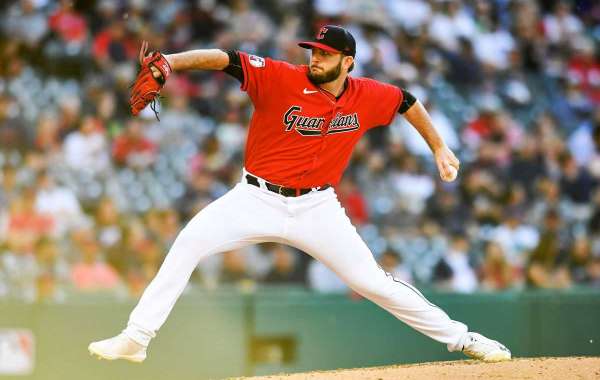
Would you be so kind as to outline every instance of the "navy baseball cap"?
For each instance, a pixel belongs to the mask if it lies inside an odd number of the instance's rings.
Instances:
[[[314,47],[327,51],[335,53],[342,53],[342,54],[354,57],[356,53],[356,43],[354,38],[347,30],[342,27],[334,25],[326,25],[321,28],[312,41],[300,42],[298,45],[303,48],[310,49]]]

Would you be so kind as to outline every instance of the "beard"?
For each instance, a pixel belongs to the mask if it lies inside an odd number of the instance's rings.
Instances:
[[[328,71],[323,71],[319,73],[313,73],[313,71],[309,69],[308,74],[309,79],[312,83],[317,85],[330,82],[336,80],[340,75],[341,73],[342,61],[341,57],[337,66],[333,68]]]

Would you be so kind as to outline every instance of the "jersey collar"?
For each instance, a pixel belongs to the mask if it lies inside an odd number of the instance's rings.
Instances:
[[[344,86],[341,93],[336,97],[332,94],[311,81],[308,76],[308,71],[309,69],[307,65],[306,68],[306,76],[307,80],[312,86],[320,91],[325,95],[338,102],[346,92],[350,84],[351,77],[348,75],[344,83]]]

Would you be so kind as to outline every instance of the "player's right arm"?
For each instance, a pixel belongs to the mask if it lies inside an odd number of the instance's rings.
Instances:
[[[173,54],[165,54],[164,56],[173,71],[200,70],[221,70],[240,81],[242,90],[247,92],[255,106],[259,106],[264,101],[268,99],[271,87],[276,82],[280,72],[285,68],[294,70],[294,66],[284,62],[249,54],[235,50],[205,49],[199,49]],[[151,67],[154,77],[158,78],[161,74],[155,67]]]
[[[198,49],[172,54],[163,54],[173,71],[202,70],[222,70],[228,66],[230,62],[228,53],[219,49]],[[162,74],[156,67],[152,66],[151,69],[155,78],[159,78]]]
[[[179,53],[164,55],[174,72],[175,71],[198,70],[222,70],[229,65],[229,56],[227,52],[219,49],[201,49],[197,50],[192,50]]]

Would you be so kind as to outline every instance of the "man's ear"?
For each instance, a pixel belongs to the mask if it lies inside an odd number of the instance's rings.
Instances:
[[[347,55],[343,57],[344,61],[344,68],[345,66],[349,73],[350,72],[354,69],[354,57],[350,56],[351,55]]]
[[[354,58],[351,56],[344,56],[343,59],[344,63],[343,61],[344,66],[348,71],[348,72],[352,70],[354,61]]]

